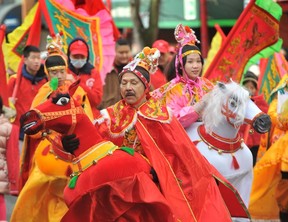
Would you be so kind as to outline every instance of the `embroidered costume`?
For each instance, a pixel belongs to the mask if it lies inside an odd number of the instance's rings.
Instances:
[[[65,196],[69,209],[62,221],[75,221],[83,219],[87,221],[100,220],[104,218],[108,221],[144,221],[158,221],[162,214],[162,221],[231,221],[231,215],[247,217],[248,213],[236,191],[206,160],[197,150],[176,118],[169,112],[167,107],[163,105],[163,101],[149,96],[149,76],[147,70],[151,71],[157,64],[157,51],[146,46],[120,74],[121,95],[125,98],[116,104],[101,111],[102,117],[96,120],[95,125],[102,136],[119,147],[135,151],[133,158],[128,157],[121,161],[120,155],[126,155],[116,150],[113,154],[96,163],[96,166],[89,168],[80,175],[74,188],[65,188]],[[223,200],[219,189],[230,197]],[[142,96],[137,94],[141,88],[144,92]],[[135,93],[137,99],[132,101]],[[79,214],[84,210],[86,214]],[[108,181],[111,177],[116,179]],[[147,96],[145,102],[143,96]],[[215,181],[219,181],[219,187]]]
[[[176,73],[176,77],[166,84],[158,89],[155,90],[150,94],[154,97],[158,99],[162,99],[167,106],[171,109],[173,114],[180,122],[184,128],[188,127],[198,119],[201,110],[196,110],[193,106],[201,100],[201,98],[213,88],[213,84],[207,79],[203,77],[198,76],[190,77],[185,69],[186,60],[188,55],[192,54],[196,54],[200,56],[199,58],[202,64],[201,66],[201,70],[194,68],[193,71],[193,76],[196,71],[199,75],[202,69],[203,61],[199,48],[195,44],[195,42],[199,42],[194,34],[193,30],[186,26],[184,28],[180,23],[175,29],[174,35],[176,39],[180,46],[178,53],[175,58],[175,67],[173,71]]]
[[[270,138],[272,138],[270,143],[271,145],[254,167],[254,178],[252,186],[251,199],[249,207],[252,218],[267,220],[279,219],[279,211],[280,213],[281,221],[286,221],[288,217],[288,175],[288,136],[287,132],[288,128],[287,95],[287,75],[282,78],[282,79],[276,88],[272,91],[271,96],[273,100],[270,105],[268,113],[271,117],[273,125]],[[283,98],[279,99],[283,96]]]

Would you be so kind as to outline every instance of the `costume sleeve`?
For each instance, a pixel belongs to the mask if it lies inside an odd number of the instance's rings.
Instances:
[[[184,128],[187,127],[193,123],[197,120],[199,115],[198,114],[194,109],[193,107],[189,105],[188,100],[186,97],[187,96],[173,96],[168,100],[166,100],[167,106],[171,109],[173,114],[178,120]]]
[[[13,93],[14,88],[16,83],[16,75],[12,75],[9,80],[8,83],[7,87],[8,89],[8,96],[11,97]]]
[[[171,100],[170,103],[169,107],[171,106],[172,111],[174,115],[179,121],[184,128],[185,128],[196,122],[205,107],[207,102],[206,101],[209,96],[209,93],[206,93],[201,99],[192,106],[190,105],[186,96],[178,97],[178,99]]]
[[[179,121],[184,128],[188,127],[189,126],[193,123],[196,122],[199,116],[199,114],[194,110],[192,106],[186,106],[188,107],[183,107],[180,111],[177,116],[176,116]]]
[[[103,93],[103,89],[102,82],[100,76],[100,75],[97,71],[96,73],[96,69],[93,69],[91,73],[88,78],[83,78],[82,76],[81,80],[80,85],[87,93],[88,98],[92,107],[97,107],[101,102],[102,97]]]

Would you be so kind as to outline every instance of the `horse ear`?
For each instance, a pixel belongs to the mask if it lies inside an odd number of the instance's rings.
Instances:
[[[75,92],[79,85],[80,81],[80,79],[79,79],[73,83],[69,86],[69,94],[70,96],[74,95]]]
[[[217,82],[217,86],[222,90],[226,90],[226,85],[225,84],[221,82]]]

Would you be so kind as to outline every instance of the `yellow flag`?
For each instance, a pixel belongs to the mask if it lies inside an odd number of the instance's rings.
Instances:
[[[211,63],[221,46],[223,40],[222,39],[223,34],[221,34],[217,29],[217,31],[213,38],[211,43],[211,47],[208,53],[207,58],[204,64],[203,70],[203,74],[201,75],[205,76],[205,73]]]
[[[29,35],[29,30],[34,20],[35,15],[38,8],[39,3],[36,3],[32,9],[31,9],[21,25],[21,26],[17,27],[14,31],[9,34],[8,35],[8,39],[9,43],[6,43],[6,47],[4,49],[5,60],[7,67],[14,71],[16,73],[21,60],[21,57]]]

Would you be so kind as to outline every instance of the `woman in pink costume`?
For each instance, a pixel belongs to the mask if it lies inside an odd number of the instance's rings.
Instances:
[[[203,58],[199,49],[194,43],[200,43],[194,34],[194,31],[187,26],[183,27],[180,23],[176,28],[174,33],[176,41],[180,44],[177,53],[172,60],[167,73],[176,76],[169,82],[158,89],[152,92],[152,96],[162,100],[172,111],[172,112],[180,122],[184,128],[186,128],[199,119],[199,115],[205,104],[204,102],[198,103],[206,93],[210,91],[213,87],[213,84],[207,79],[201,76],[203,65]]]

